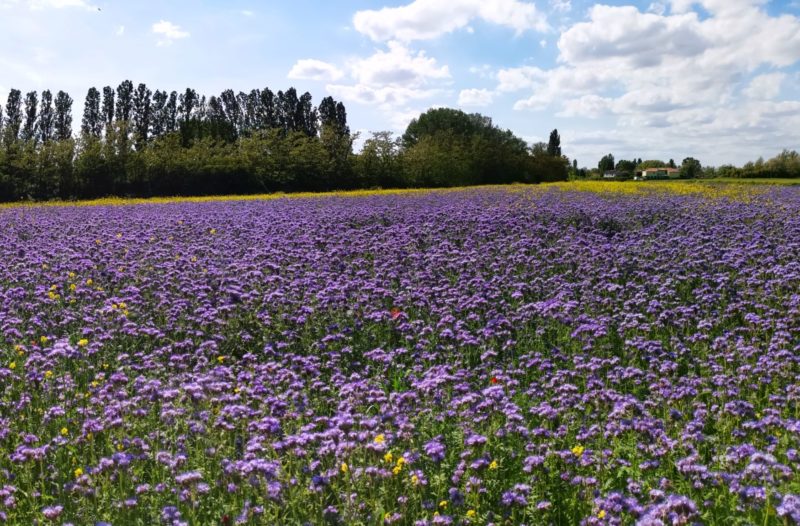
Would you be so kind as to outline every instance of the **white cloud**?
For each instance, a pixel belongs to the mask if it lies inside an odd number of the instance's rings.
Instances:
[[[565,29],[560,36],[558,66],[548,70],[530,66],[502,69],[497,74],[497,90],[503,92],[528,92],[513,105],[516,110],[541,110],[552,108],[561,117],[602,118],[608,129],[616,129],[620,147],[632,152],[658,151],[696,142],[709,145],[703,154],[718,159],[726,156],[741,158],[743,143],[752,151],[797,143],[800,139],[800,101],[776,101],[788,76],[782,69],[800,62],[800,19],[791,15],[771,16],[765,11],[761,0],[701,0],[697,2],[672,0],[670,14],[653,3],[648,14],[630,6],[616,7],[597,5],[589,10],[588,19]],[[700,4],[709,15],[701,19],[693,7]],[[773,72],[753,77],[755,71],[771,67]],[[766,137],[776,138],[771,145]]]
[[[117,29],[115,33],[118,36],[123,36],[125,31],[125,27],[124,25],[120,25]]]
[[[494,72],[492,66],[488,64],[483,64],[479,66],[474,66],[470,67],[468,71],[472,74],[479,76],[481,78],[494,78]]]
[[[359,59],[351,62],[349,66],[353,77],[362,84],[418,87],[438,79],[449,79],[451,75],[447,66],[438,66],[436,58],[428,57],[424,51],[413,52],[403,44],[394,41],[388,43],[388,51],[378,51],[366,59]]]
[[[752,99],[774,99],[779,95],[783,81],[787,78],[785,73],[778,72],[776,73],[764,74],[754,77],[749,84],[743,91],[744,95]]]
[[[459,29],[468,28],[471,21],[478,19],[491,23],[511,28],[520,34],[528,30],[547,31],[548,27],[545,16],[537,10],[535,4],[526,1],[514,0],[413,0],[411,3],[397,7],[385,7],[379,10],[371,10],[359,11],[354,15],[353,22],[355,29],[376,41],[397,40],[407,42],[418,40],[432,39]]]
[[[153,33],[161,36],[163,38],[157,42],[159,46],[165,46],[170,45],[173,41],[189,37],[190,33],[180,28],[180,26],[176,25],[171,22],[162,20],[153,24],[152,29]]]
[[[552,10],[564,13],[568,12],[572,9],[571,0],[550,0],[550,3]]]
[[[401,106],[412,100],[429,98],[442,92],[441,86],[433,85],[451,78],[447,65],[440,66],[434,58],[428,57],[424,51],[413,52],[400,42],[388,42],[388,50],[379,50],[369,57],[352,60],[346,66],[351,78],[356,82],[352,85],[332,84],[325,87],[332,94],[344,99],[364,104],[381,105],[385,108]]]
[[[426,99],[443,92],[439,89],[424,89],[393,86],[372,86],[360,84],[352,85],[331,84],[326,86],[326,90],[333,95],[344,100],[370,105],[376,105],[385,111],[391,111],[393,107],[402,106],[411,101]]]
[[[482,107],[490,105],[493,101],[494,95],[492,91],[484,89],[465,89],[460,92],[458,100],[458,106],[469,106]]]
[[[314,59],[302,59],[297,61],[288,74],[288,78],[293,79],[303,79],[321,81],[335,81],[339,79],[343,76],[343,72],[333,65],[326,62]]]

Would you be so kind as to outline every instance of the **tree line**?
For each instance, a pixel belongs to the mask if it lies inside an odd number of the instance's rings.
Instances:
[[[610,153],[602,157],[598,163],[597,168],[590,169],[577,167],[576,161],[570,171],[570,178],[599,178],[609,171],[614,171],[617,179],[629,179],[635,177],[637,173],[649,168],[673,168],[678,170],[678,177],[687,179],[692,178],[800,178],[800,155],[797,151],[784,149],[780,154],[766,161],[762,157],[754,162],[749,162],[740,167],[728,164],[716,167],[712,166],[703,166],[700,161],[692,157],[686,157],[678,166],[672,158],[667,163],[661,160],[623,159],[615,160],[614,155]]]
[[[548,145],[538,144],[531,148],[513,133],[493,125],[490,118],[446,108],[432,109],[413,120],[400,138],[389,132],[372,133],[359,153],[352,152],[357,134],[351,133],[344,104],[327,96],[315,107],[310,93],[299,94],[294,87],[276,93],[268,88],[236,93],[230,89],[209,98],[188,87],[183,93],[154,90],[126,79],[118,87],[90,88],[85,97],[80,122],[73,125],[73,99],[64,91],[21,92],[12,88],[4,108],[0,106],[0,201],[92,198],[106,196],[202,195],[283,191],[314,191],[379,187],[445,186],[566,180],[569,161],[561,155],[560,138],[554,129]]]

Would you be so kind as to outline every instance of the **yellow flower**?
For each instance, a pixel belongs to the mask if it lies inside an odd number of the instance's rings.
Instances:
[[[234,393],[238,394],[242,390],[238,386],[234,388]]]
[[[87,433],[86,438],[89,442],[90,441],[93,439],[93,433],[89,432],[90,433]]]
[[[400,466],[404,465],[406,462],[405,458],[401,456],[402,457],[399,457],[397,461],[397,465]]]
[[[439,507],[443,509],[446,509],[448,505],[448,502],[445,500],[443,500],[439,502]]]
[[[57,290],[57,285],[54,284],[50,286],[50,290],[53,291]]]
[[[83,470],[80,468],[78,468],[74,470],[74,474],[76,479],[83,475]]]
[[[86,280],[86,285],[88,286],[92,286],[93,282],[94,281],[90,278]]]
[[[66,427],[62,427],[60,431],[60,434],[63,436],[67,436],[69,433],[68,429]]]
[[[123,236],[122,235],[121,233],[117,233],[116,236],[117,239],[119,239]]]
[[[95,388],[99,386],[99,382],[95,380],[94,379],[91,383],[91,387]]]
[[[88,345],[88,339],[83,338],[78,341],[77,344],[80,347],[84,347]]]
[[[71,291],[75,291],[77,287],[76,288],[76,284],[73,283],[69,285],[70,292]]]
[[[475,518],[477,514],[475,510],[473,509],[471,509],[466,512],[466,517],[470,519]]]
[[[225,358],[225,357],[221,355],[217,357],[217,359],[218,363],[222,364],[224,362]]]
[[[394,475],[398,475],[402,470],[402,466],[398,465],[395,467],[394,467],[392,471]]]
[[[50,370],[46,370],[44,374],[45,378],[48,379],[52,378],[53,374],[54,373]]]
[[[493,460],[490,464],[489,467],[490,470],[494,470],[498,469],[498,464],[497,462]]]
[[[209,232],[213,235],[216,234],[217,230],[215,228],[211,228]]]
[[[417,475],[412,475],[411,478],[411,483],[414,485],[418,485],[419,483],[419,479]]]
[[[47,343],[49,340],[47,336],[41,336],[40,339],[41,344],[47,344]]]
[[[572,453],[577,457],[581,457],[586,449],[584,447],[580,445],[575,445],[571,450]]]
[[[16,364],[15,362],[11,362],[9,365],[9,369],[14,370],[16,368]]]
[[[387,463],[391,463],[393,460],[393,456],[391,452],[387,452],[383,457],[385,462]]]
[[[72,272],[72,271],[68,273],[68,277],[71,279],[74,279],[76,276],[75,272]]]
[[[341,472],[346,474],[349,470],[349,468],[347,464],[343,462],[342,461],[340,469],[341,471]]]
[[[606,515],[606,514],[605,510],[600,510],[597,515],[597,516],[599,519],[603,519]]]
[[[391,515],[388,511],[384,516],[384,520],[387,521],[391,519]]]
[[[377,444],[382,444],[385,442],[385,438],[384,434],[379,434],[374,438],[374,442]]]

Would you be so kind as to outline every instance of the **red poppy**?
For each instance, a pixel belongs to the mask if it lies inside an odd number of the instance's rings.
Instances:
[[[395,307],[394,307],[390,310],[391,318],[392,320],[396,320],[401,316],[402,312],[399,308]]]
[[[498,379],[496,377],[492,377],[490,380],[490,381],[492,384],[496,384],[498,383]]]

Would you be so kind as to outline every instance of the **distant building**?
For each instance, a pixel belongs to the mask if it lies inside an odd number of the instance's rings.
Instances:
[[[604,171],[603,178],[606,179],[613,179],[617,177],[617,171],[615,170]]]
[[[645,168],[636,174],[643,179],[663,179],[674,178],[679,175],[679,169],[667,167],[657,167],[652,168]]]

